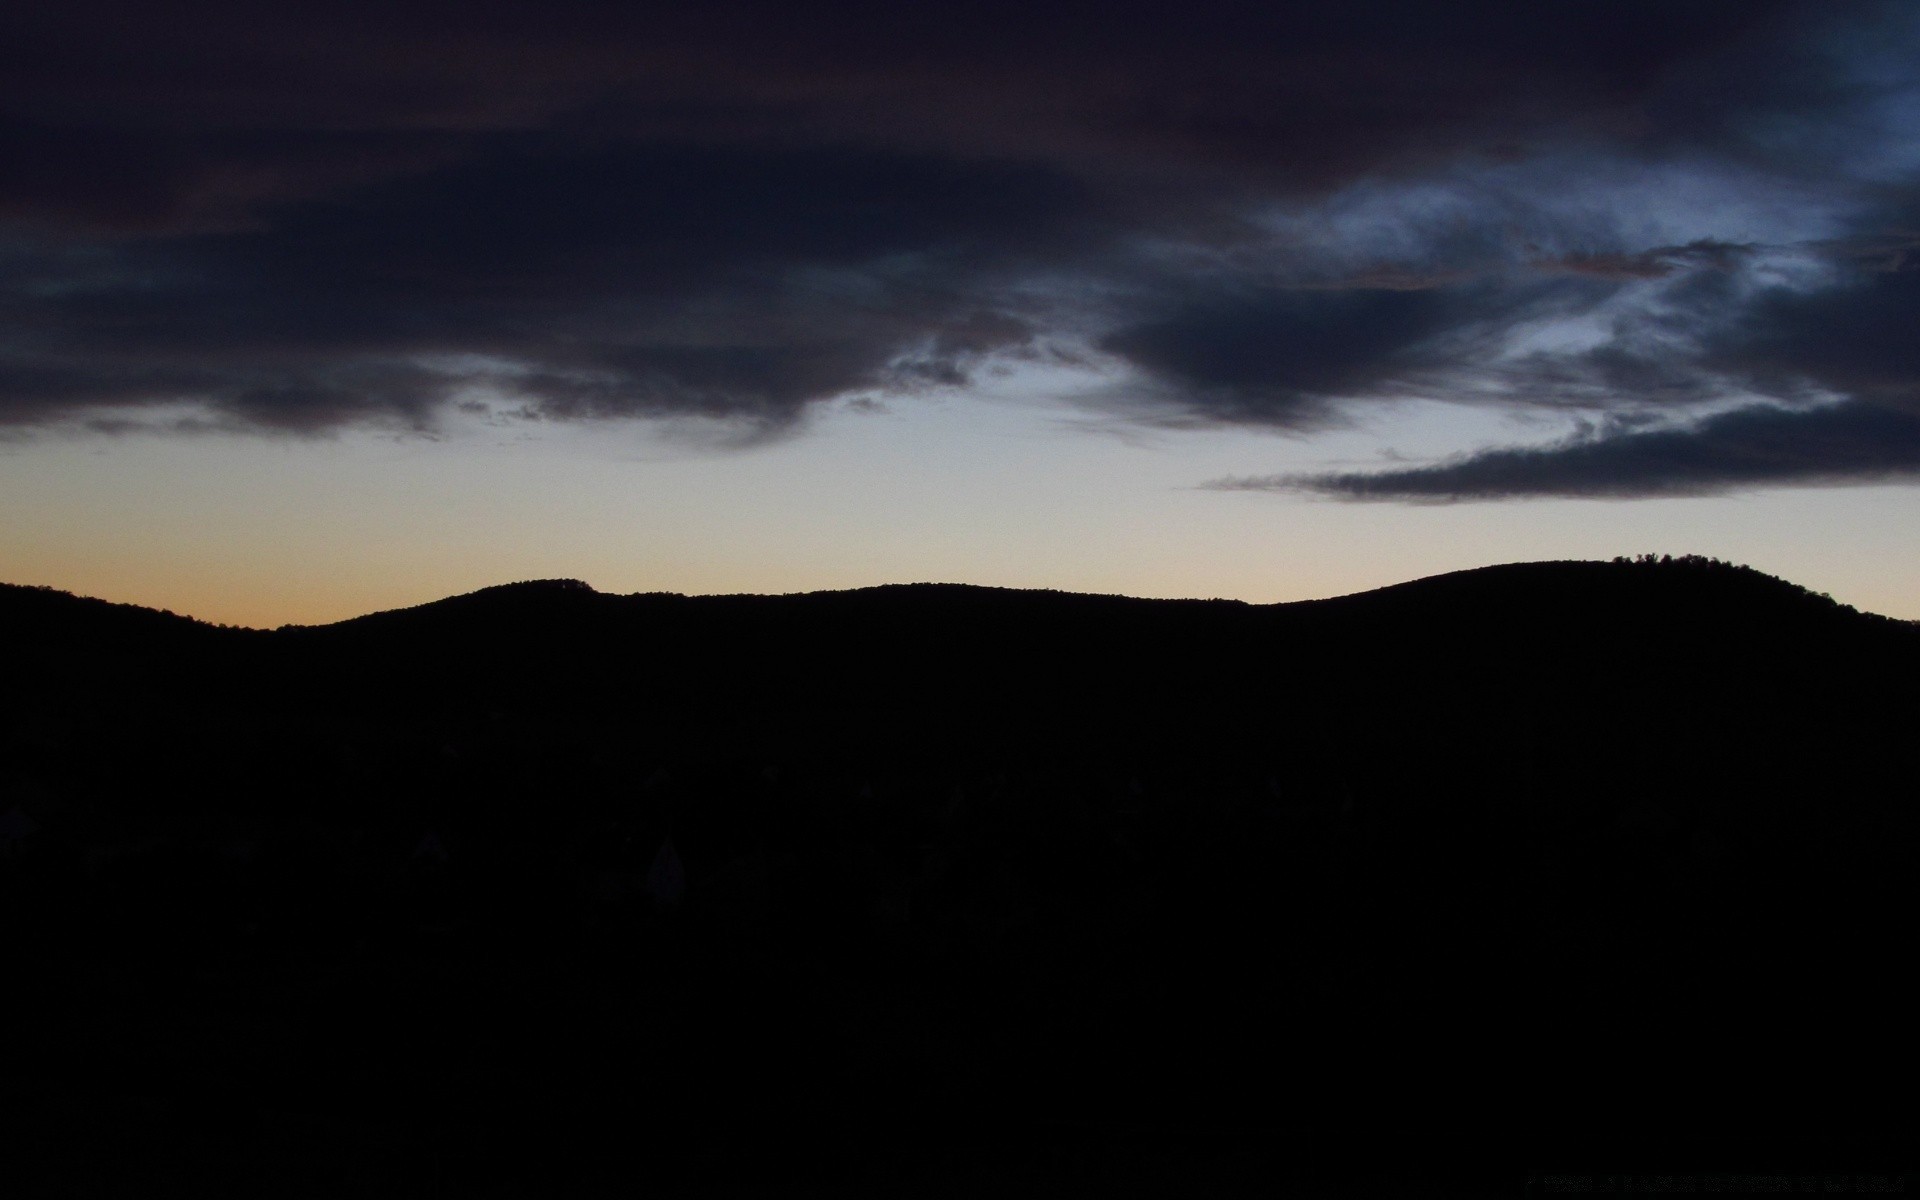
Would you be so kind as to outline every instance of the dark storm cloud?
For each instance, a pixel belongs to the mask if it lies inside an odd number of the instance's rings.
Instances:
[[[1226,490],[1305,491],[1358,500],[1449,501],[1537,496],[1640,497],[1714,494],[1768,486],[1852,484],[1920,479],[1920,267],[1908,251],[1868,255],[1845,243],[1827,247],[1836,263],[1853,264],[1842,277],[1821,287],[1768,286],[1736,305],[1714,303],[1728,283],[1709,280],[1670,318],[1678,329],[1693,332],[1693,349],[1664,358],[1611,345],[1528,367],[1537,383],[1645,397],[1676,389],[1686,401],[1743,393],[1773,396],[1782,403],[1750,404],[1685,423],[1646,427],[1647,420],[1608,422],[1601,430],[1543,446],[1492,448],[1440,463],[1394,470],[1226,479],[1209,486]]]
[[[1633,252],[1615,251],[1574,251],[1555,258],[1533,259],[1533,267],[1546,273],[1562,273],[1614,282],[1627,282],[1665,278],[1688,268],[1702,266],[1730,269],[1752,254],[1756,247],[1702,239],[1685,245],[1658,247]]]
[[[1713,364],[1745,376],[1759,389],[1788,394],[1804,383],[1839,393],[1920,411],[1920,253],[1906,248],[1885,261],[1858,254],[1848,278],[1838,286],[1817,289],[1769,288],[1742,307],[1734,321],[1712,341]],[[1920,230],[1919,203],[1897,223]]]
[[[15,421],[78,406],[201,398],[237,421],[306,431],[368,418],[425,426],[437,405],[480,379],[505,387],[548,417],[701,414],[781,425],[812,399],[885,384],[896,357],[928,378],[957,375],[966,361],[1027,336],[1026,326],[969,292],[1040,243],[1072,240],[1095,216],[1079,187],[1038,167],[977,164],[867,152],[662,146],[567,148],[517,138],[475,160],[267,211],[250,229],[124,238],[102,251],[61,243],[15,252],[12,286],[0,285],[0,383]]]
[[[1500,447],[1434,465],[1392,471],[1221,480],[1209,486],[1222,490],[1308,491],[1344,499],[1437,502],[1542,497],[1638,498],[1708,495],[1779,485],[1842,484],[1920,480],[1920,413],[1853,400],[1810,411],[1754,406],[1719,414],[1681,428],[1617,431],[1539,447]]]
[[[1150,320],[1107,336],[1100,346],[1167,384],[1184,407],[1201,409],[1212,420],[1285,427],[1310,427],[1335,419],[1342,403],[1390,392],[1420,391],[1423,377],[1475,354],[1474,344],[1520,310],[1538,308],[1578,288],[1505,288],[1485,283],[1420,288],[1409,279],[1404,286],[1304,287],[1237,292],[1218,285]]]
[[[1425,4],[1375,0],[1340,5],[986,0],[949,11],[878,2],[801,6],[756,0],[686,4],[358,2],[274,6],[73,1],[15,14],[0,48],[0,99],[9,111],[50,127],[160,131],[486,129],[596,125],[648,136],[774,135],[839,140],[914,139],[943,148],[1041,146],[1164,161],[1171,149],[1291,173],[1374,165],[1383,151],[1468,120],[1476,132],[1524,130],[1529,119],[1618,118],[1609,106],[1640,101],[1674,66],[1765,28],[1790,6],[1774,0],[1574,0],[1546,8],[1521,0]]]
[[[1286,287],[1205,273],[1136,304],[1153,315],[1106,335],[1099,346],[1159,383],[1173,407],[1212,421],[1301,429],[1337,422],[1360,401],[1414,397],[1557,408],[1666,407],[1720,397],[1731,385],[1701,368],[1687,348],[1739,305],[1730,293],[1753,248],[1708,240],[1629,253],[1570,250],[1547,256],[1536,242],[1517,246],[1501,236],[1500,226],[1525,218],[1539,237],[1558,233],[1578,243],[1582,229],[1552,229],[1552,217],[1505,207],[1420,238],[1419,262],[1318,275],[1310,258]],[[1658,304],[1609,313],[1604,342],[1584,349],[1509,353],[1507,341],[1520,327],[1594,316],[1631,285],[1670,280]]]
[[[1879,84],[1849,66],[1898,11],[1881,5],[1749,0],[1460,0],[1450,3],[987,3],[969,6],[547,3],[136,4],[73,0],[0,18],[0,425],[225,427],[311,433],[364,423],[427,430],[456,404],[551,419],[704,415],[777,431],[832,397],[965,384],[986,361],[1064,346],[1123,373],[1149,419],[1303,429],[1339,422],[1358,405],[1405,396],[1616,411],[1721,398],[1732,387],[1889,395],[1907,367],[1871,318],[1821,339],[1793,289],[1767,294],[1737,237],[1667,245],[1578,202],[1589,165],[1625,161],[1673,170],[1724,160],[1771,178],[1826,179],[1871,137],[1804,137],[1877,102]],[[1516,330],[1581,318],[1611,330],[1598,346],[1510,354]],[[1369,188],[1393,210],[1313,233],[1324,204]],[[1531,201],[1480,181],[1534,165]],[[1422,186],[1455,195],[1456,210],[1423,210]]]
[[[1223,418],[1239,417],[1284,425],[1310,423],[1325,412],[1330,398],[1368,390],[1398,365],[1412,365],[1419,360],[1421,343],[1448,326],[1448,307],[1429,290],[1368,289],[1338,292],[1271,292],[1240,298],[1208,297],[1154,321],[1117,332],[1102,347],[1167,380]]]

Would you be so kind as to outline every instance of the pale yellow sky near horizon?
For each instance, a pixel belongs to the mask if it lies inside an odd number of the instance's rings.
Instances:
[[[1089,408],[1001,396],[908,397],[874,413],[833,405],[794,438],[740,450],[698,446],[638,424],[468,426],[434,439],[351,433],[313,441],[238,435],[45,436],[0,445],[0,579],[161,608],[227,624],[321,623],[523,579],[571,576],[606,592],[779,593],[928,580],[1160,597],[1228,597],[1263,603],[1343,594],[1458,569],[1514,561],[1693,552],[1748,564],[1871,612],[1920,619],[1920,487],[1785,489],[1725,497],[1650,501],[1527,501],[1421,506],[1353,503],[1198,488],[1206,479],[1349,464],[1381,465],[1384,448],[1422,457],[1493,442],[1542,441],[1558,432],[1459,407],[1409,404],[1356,429],[1293,439],[1231,430],[1159,431],[1099,424]]]

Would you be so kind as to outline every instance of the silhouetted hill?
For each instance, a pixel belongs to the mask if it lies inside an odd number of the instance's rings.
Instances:
[[[178,644],[214,633],[220,628],[166,611],[76,596],[53,588],[0,584],[0,626],[5,628],[17,651],[30,651],[49,644],[64,649],[93,645],[129,648],[159,644]]]
[[[1306,669],[1342,673],[1392,652],[1541,667],[1639,648],[1642,669],[1665,669],[1647,658],[1650,651],[1774,658],[1904,637],[1907,625],[1866,616],[1745,568],[1683,562],[1666,564],[1542,563],[1464,572],[1334,600],[1265,607],[1222,601],[1155,601],[943,585],[911,585],[793,596],[602,596],[574,580],[519,584],[322,628],[282,631],[286,638],[350,657],[357,647],[406,650],[432,669],[496,674],[546,663],[583,684],[619,676],[705,691],[709,675],[731,702],[755,702],[768,688],[858,695],[862,689],[904,687],[934,703],[957,690],[999,687],[1001,703],[1020,701],[1038,681],[1093,700],[1183,684],[1207,698],[1240,691],[1255,663],[1273,668],[1272,684]],[[433,657],[448,652],[462,655],[466,666]],[[558,652],[577,656],[562,665],[550,661]]]
[[[326,626],[241,631],[38,589],[0,587],[0,625],[16,650],[0,724],[0,867],[24,1030],[12,1127],[54,1142],[70,1122],[145,1130],[120,1152],[236,1164],[269,1152],[326,1157],[335,1180],[417,1192],[437,1163],[468,1193],[551,1184],[559,1146],[577,1191],[613,1185],[638,1143],[661,1190],[724,1192],[802,1179],[909,1191],[1019,1169],[1157,1195],[1198,1169],[1214,1191],[1361,1188],[1339,1163],[1416,1173],[1463,1161],[1514,1173],[1593,1167],[1858,1169],[1906,1154],[1904,1115],[1869,1092],[1906,1021],[1891,967],[1912,937],[1913,763],[1920,632],[1744,568],[1689,559],[1488,567],[1336,599],[1268,606],[919,584],[791,596],[603,595],[576,581],[531,581]],[[102,1165],[89,1180],[125,1191],[139,1170]]]

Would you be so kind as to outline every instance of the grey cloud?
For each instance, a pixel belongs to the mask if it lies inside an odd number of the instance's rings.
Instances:
[[[1348,289],[1265,289],[1235,295],[1222,287],[1217,295],[1204,293],[1153,319],[1109,334],[1100,347],[1170,385],[1186,406],[1213,420],[1301,427],[1323,422],[1336,401],[1388,387],[1397,375],[1433,365],[1447,356],[1434,340],[1460,324],[1461,299],[1438,289],[1378,288]]]
[[[1788,394],[1807,382],[1837,393],[1920,409],[1920,265],[1909,254],[1887,269],[1856,268],[1842,285],[1814,290],[1772,287],[1739,308],[1735,319],[1713,337],[1709,349],[1711,363],[1720,369],[1742,375],[1759,389]]]
[[[1706,239],[1684,245],[1652,248],[1638,251],[1573,252],[1557,258],[1537,258],[1530,263],[1535,269],[1548,273],[1563,273],[1619,282],[1666,278],[1681,270],[1702,266],[1728,270],[1754,253],[1757,247]]]
[[[1920,414],[1852,401],[1808,411],[1758,405],[1730,411],[1678,428],[1620,430],[1537,447],[1498,447],[1433,465],[1394,470],[1226,479],[1208,485],[1221,490],[1305,491],[1341,499],[1424,503],[1546,497],[1629,499],[1719,494],[1770,486],[1859,484],[1920,479]]]
[[[1715,494],[1762,487],[1910,482],[1920,477],[1920,274],[1905,252],[1883,252],[1892,235],[1867,232],[1856,238],[1801,249],[1828,261],[1824,283],[1770,284],[1725,268],[1679,279],[1659,303],[1619,322],[1610,341],[1572,353],[1539,353],[1508,364],[1509,379],[1530,390],[1529,404],[1561,404],[1609,415],[1597,430],[1549,445],[1494,447],[1435,464],[1377,471],[1241,477],[1210,484],[1221,489],[1308,492],[1348,499],[1429,502],[1548,496],[1629,498]],[[1895,230],[1913,225],[1910,206],[1876,214],[1864,224]],[[1749,403],[1690,420],[1684,415],[1697,406],[1745,396]]]
[[[1450,4],[988,3],[953,12],[866,2],[809,10],[751,0],[683,6],[411,1],[271,9],[216,0],[185,14],[153,3],[78,0],[0,19],[0,426],[139,422],[124,410],[198,402],[210,424],[307,433],[363,422],[425,430],[475,387],[493,388],[537,418],[709,416],[765,430],[795,427],[811,404],[856,392],[963,386],[985,361],[1048,341],[1089,340],[1179,421],[1309,428],[1338,422],[1358,404],[1411,393],[1483,403],[1682,406],[1720,395],[1724,379],[1791,375],[1756,349],[1794,301],[1763,298],[1741,338],[1734,292],[1695,294],[1684,329],[1619,318],[1608,345],[1512,361],[1501,348],[1524,323],[1594,315],[1624,290],[1743,269],[1730,242],[1658,247],[1601,219],[1561,237],[1524,204],[1478,192],[1470,216],[1407,223],[1393,255],[1303,242],[1276,248],[1255,217],[1276,207],[1309,214],[1343,188],[1401,189],[1530,158],[1564,164],[1570,191],[1582,161],[1739,157],[1796,177],[1831,155],[1753,131],[1789,111],[1812,124],[1871,101],[1824,46],[1856,43],[1894,10],[1785,0],[1458,0]],[[1144,244],[1209,245],[1241,266],[1207,271],[1145,262]],[[1803,373],[1845,382],[1806,350]]]
[[[1075,184],[1036,168],[844,152],[597,146],[563,151],[511,139],[488,157],[419,176],[364,186],[333,200],[284,205],[257,228],[123,239],[104,251],[46,242],[15,249],[10,283],[0,284],[0,422],[31,423],[62,411],[199,398],[237,420],[264,428],[304,430],[368,419],[426,428],[438,406],[477,381],[514,393],[543,417],[701,415],[770,426],[791,423],[808,402],[885,383],[905,369],[924,382],[959,382],[980,358],[1031,337],[1028,325],[996,307],[989,283],[1027,255],[1090,235],[1099,214]],[[433,367],[465,360],[493,368]]]

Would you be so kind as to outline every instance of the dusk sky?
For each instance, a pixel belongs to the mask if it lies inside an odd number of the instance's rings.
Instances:
[[[0,18],[0,577],[254,626],[332,620],[519,579],[576,576],[604,591],[781,592],[925,580],[1268,602],[1330,595],[1493,562],[1684,551],[1744,562],[1872,611],[1920,619],[1920,4],[1749,0],[852,4],[155,3],[27,0]]]

